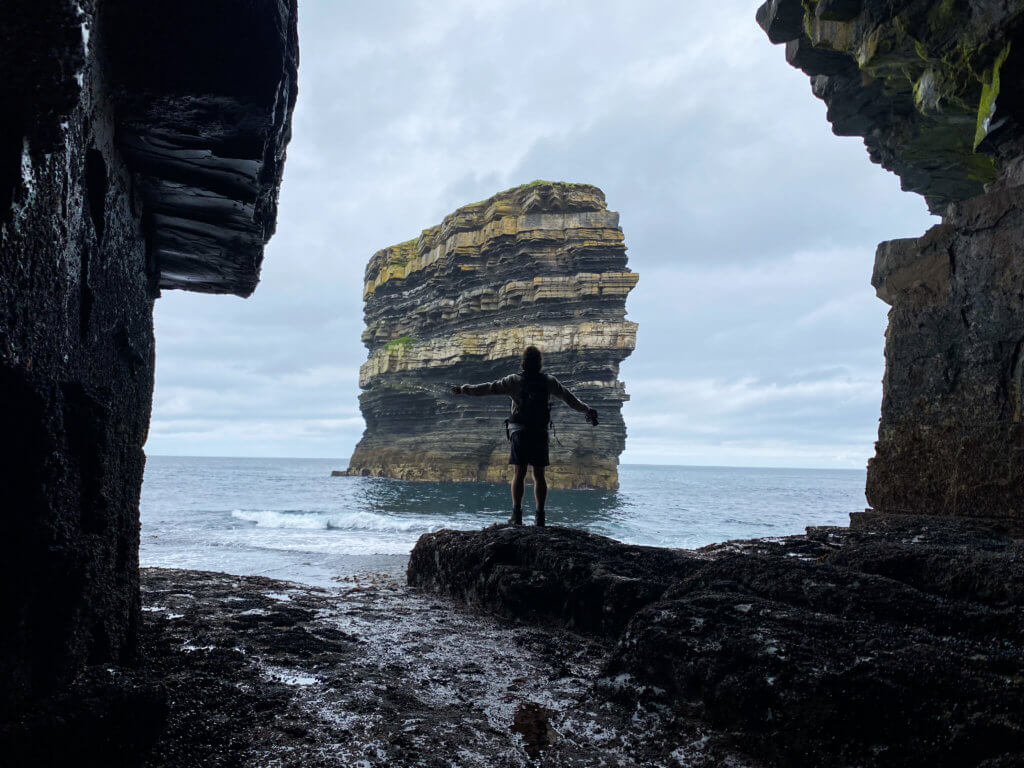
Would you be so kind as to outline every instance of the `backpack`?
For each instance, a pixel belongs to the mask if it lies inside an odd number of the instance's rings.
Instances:
[[[523,385],[520,394],[519,402],[514,408],[509,421],[530,428],[546,430],[550,421],[551,406],[549,398],[547,377],[543,373],[533,374],[523,373]]]

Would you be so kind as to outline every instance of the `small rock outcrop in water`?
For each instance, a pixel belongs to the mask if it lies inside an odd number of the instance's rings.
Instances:
[[[870,529],[817,528],[802,536],[726,543],[694,551],[633,547],[580,531],[499,526],[475,532],[442,531],[422,536],[409,563],[409,584],[448,594],[501,615],[544,625],[562,625],[616,641],[599,679],[599,689],[619,703],[664,703],[682,716],[699,719],[773,765],[942,766],[1011,766],[1024,758],[1024,592],[1024,543],[956,521],[896,516]]]
[[[161,286],[248,295],[257,281],[264,243],[272,231],[295,90],[297,55],[295,1],[98,0],[94,2],[14,0],[5,4],[0,29],[0,307],[0,506],[4,511],[4,551],[0,561],[0,721],[32,699],[61,689],[84,663],[126,662],[135,655],[140,617],[138,574],[139,498],[152,397],[154,354],[152,308]]]
[[[943,221],[920,238],[881,243],[877,251],[873,281],[879,296],[890,305],[881,418],[875,456],[869,463],[867,498],[880,513],[934,514],[988,519],[1024,533],[1024,292],[1024,44],[1024,6],[1020,2],[942,1],[919,0],[803,3],[799,0],[769,0],[756,13],[772,42],[785,43],[787,60],[810,75],[814,94],[825,101],[835,134],[863,136],[871,159],[900,175],[904,188],[920,193]]]
[[[366,328],[362,338],[371,352],[360,373],[360,407],[368,426],[350,461],[349,474],[419,480],[504,481],[508,474],[508,448],[502,424],[509,411],[508,398],[453,397],[447,393],[451,384],[488,382],[518,370],[521,350],[532,343],[544,350],[546,368],[600,413],[601,425],[591,429],[578,413],[556,405],[554,412],[558,441],[553,440],[549,483],[554,487],[616,489],[618,456],[624,448],[625,432],[620,405],[628,398],[618,376],[619,364],[635,347],[636,324],[625,319],[625,298],[638,279],[627,267],[624,241],[617,214],[607,210],[603,193],[594,186],[536,181],[457,210],[416,239],[377,252],[367,266],[364,293]]]

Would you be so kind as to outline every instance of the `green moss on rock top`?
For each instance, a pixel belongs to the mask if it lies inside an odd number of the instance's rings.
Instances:
[[[368,263],[364,280],[371,281],[384,269],[406,266],[416,256],[430,251],[440,240],[458,232],[478,229],[494,219],[531,213],[607,211],[604,193],[597,187],[589,184],[538,179],[497,193],[484,200],[462,206],[444,218],[440,225],[423,230],[419,236],[378,251]]]
[[[415,343],[415,339],[411,336],[406,335],[389,341],[384,345],[384,350],[390,353],[403,351]]]

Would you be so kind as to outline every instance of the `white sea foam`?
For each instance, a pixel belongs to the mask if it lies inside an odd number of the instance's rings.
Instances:
[[[259,528],[314,530],[372,531],[377,532],[425,532],[440,529],[444,525],[436,520],[402,518],[363,511],[332,513],[306,512],[285,512],[270,510],[235,510],[230,514],[233,518],[254,523]]]

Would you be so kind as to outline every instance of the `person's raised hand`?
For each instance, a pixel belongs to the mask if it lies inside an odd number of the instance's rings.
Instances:
[[[592,408],[588,408],[586,414],[586,418],[589,423],[593,426],[598,426],[598,415],[596,409]]]
[[[463,394],[461,386],[452,386],[450,389],[451,394],[455,395],[459,395]]]

